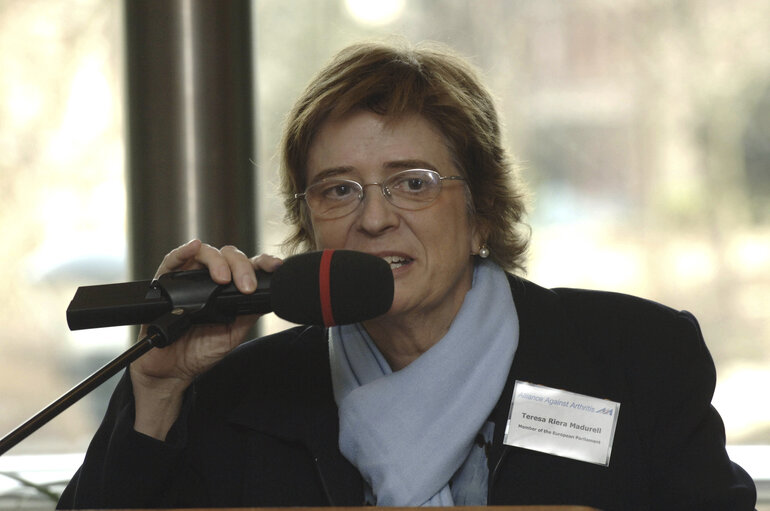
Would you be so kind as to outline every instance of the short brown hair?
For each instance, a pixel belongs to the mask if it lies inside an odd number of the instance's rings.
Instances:
[[[286,221],[294,230],[283,244],[289,253],[313,249],[315,242],[306,205],[293,196],[305,190],[308,153],[316,133],[326,119],[364,108],[386,117],[412,113],[421,115],[434,125],[448,140],[458,169],[466,179],[471,195],[471,214],[484,235],[491,259],[508,271],[522,270],[530,233],[523,220],[526,210],[524,194],[501,140],[500,125],[492,98],[469,63],[447,48],[431,43],[412,47],[405,43],[397,45],[376,42],[352,45],[342,50],[312,80],[288,116],[281,147],[282,159],[281,188],[285,197]]]

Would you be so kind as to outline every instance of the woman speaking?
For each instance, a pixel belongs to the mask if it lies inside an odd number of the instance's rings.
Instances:
[[[688,313],[627,295],[570,289],[544,289],[514,274],[522,270],[527,243],[524,196],[501,142],[500,127],[492,98],[468,63],[445,48],[359,44],[341,51],[312,81],[288,116],[282,144],[282,189],[292,232],[286,243],[290,253],[342,248],[378,256],[389,263],[395,284],[393,303],[386,314],[363,322],[332,327],[302,326],[243,343],[256,317],[240,317],[230,325],[196,326],[170,347],[152,350],[132,364],[118,387],[83,464],[63,494],[59,508],[333,506],[414,506],[568,504],[608,509],[754,509],[756,494],[752,479],[726,456],[723,422],[710,404],[716,373],[696,320]],[[255,269],[274,271],[282,260],[266,255],[249,258],[234,247],[215,248],[194,240],[168,253],[157,272],[207,267],[216,283],[234,282],[243,294],[255,291]]]

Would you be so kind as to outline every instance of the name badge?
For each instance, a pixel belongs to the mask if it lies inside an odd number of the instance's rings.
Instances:
[[[610,458],[620,404],[616,402],[520,381],[516,381],[504,439],[505,444],[577,460],[608,466]]]

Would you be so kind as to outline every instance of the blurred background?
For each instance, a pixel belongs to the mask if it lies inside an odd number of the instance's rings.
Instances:
[[[696,314],[717,365],[718,383],[713,402],[723,416],[732,455],[766,488],[770,473],[770,207],[770,0],[251,0],[250,11],[253,75],[254,151],[247,164],[253,171],[255,244],[243,249],[278,254],[285,231],[274,156],[285,113],[315,71],[336,51],[354,41],[398,35],[415,42],[428,39],[447,43],[476,63],[497,97],[508,145],[533,196],[529,220],[533,235],[527,277],[541,285],[598,288],[640,295]],[[151,278],[131,270],[129,251],[130,206],[127,200],[127,90],[124,3],[117,0],[0,0],[0,325],[0,436],[4,435],[127,347],[132,340],[129,327],[69,332],[64,312],[78,286]],[[79,463],[105,409],[113,381],[77,404],[0,459],[0,507],[34,508],[44,489],[58,490]],[[263,318],[263,332],[285,327],[280,320]],[[178,244],[175,239],[152,247],[163,254]]]

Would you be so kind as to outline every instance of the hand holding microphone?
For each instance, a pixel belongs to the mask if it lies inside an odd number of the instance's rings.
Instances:
[[[247,316],[243,315],[230,324],[195,325],[173,344],[163,349],[152,350],[131,364],[131,373],[135,389],[138,383],[150,387],[164,387],[170,392],[173,387],[186,388],[194,377],[204,372],[241,343],[259,316],[255,315]],[[258,287],[254,270],[274,271],[281,263],[280,259],[264,255],[250,260],[244,254],[233,247],[225,247],[221,251],[196,239],[173,250],[166,255],[156,273],[156,279],[169,272],[184,271],[207,268],[213,282],[224,285],[231,282],[244,293],[251,293]],[[140,336],[144,336],[146,327],[143,327]],[[154,318],[147,318],[145,322],[150,323]]]
[[[164,259],[153,281],[80,287],[66,313],[71,330],[115,325],[148,323],[184,302],[184,306],[196,311],[192,317],[193,326],[174,343],[162,349],[152,349],[133,362],[130,368],[136,406],[135,430],[162,440],[178,415],[183,393],[196,376],[206,371],[241,343],[259,315],[271,311],[290,322],[328,326],[363,321],[386,313],[393,301],[393,279],[389,264],[376,256],[345,250],[314,252],[291,257],[284,261],[264,255],[250,259],[232,246],[219,250],[195,239],[169,253]]]

